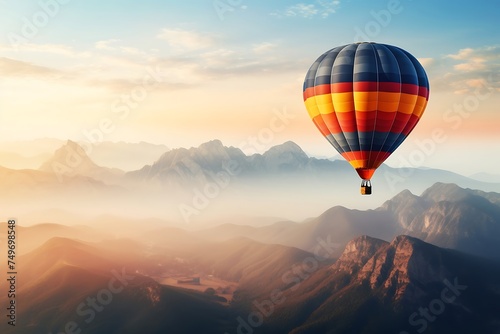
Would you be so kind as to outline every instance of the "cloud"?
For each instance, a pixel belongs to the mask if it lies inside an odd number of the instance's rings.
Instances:
[[[89,58],[92,54],[89,52],[80,52],[75,50],[70,47],[65,45],[55,44],[42,44],[28,43],[24,43],[15,47],[8,45],[0,45],[0,51],[8,52],[12,52],[21,53],[19,52],[28,53],[46,53],[68,57],[77,58]]]
[[[257,54],[262,54],[267,53],[273,50],[276,46],[275,44],[267,42],[262,42],[264,43],[257,44],[253,46],[253,52]]]
[[[158,50],[144,50],[127,45],[116,39],[99,40],[94,43],[85,59],[75,58],[83,52],[63,45],[23,45],[22,47],[35,53],[26,53],[21,62],[14,57],[0,59],[0,71],[9,77],[31,77],[39,80],[54,79],[65,85],[69,83],[76,87],[95,88],[114,93],[128,91],[144,78],[147,67],[159,68],[165,81],[158,88],[170,90],[186,89],[207,85],[215,80],[226,80],[234,78],[252,77],[264,74],[279,74],[294,71],[302,67],[297,65],[296,61],[290,61],[276,53],[277,44],[266,41],[249,45],[228,45],[217,47],[213,36],[177,29],[163,29],[158,37],[166,40],[176,49],[165,52]],[[39,53],[46,53],[42,58]]]
[[[157,38],[167,41],[167,42],[171,47],[185,51],[205,49],[214,46],[215,42],[212,36],[192,31],[183,30],[179,29],[172,29],[164,28],[157,36]]]
[[[461,49],[456,53],[447,55],[443,57],[436,62],[439,66],[434,65],[430,69],[429,75],[433,87],[442,90],[450,90],[456,94],[463,94],[472,93],[477,90],[500,91],[500,46],[488,46],[476,48],[467,48]]]
[[[330,0],[319,0],[314,3],[298,3],[288,7],[283,11],[271,13],[272,16],[283,17],[290,17],[313,18],[319,16],[319,17],[326,18],[332,14],[336,13],[337,10],[340,6],[340,1],[336,0],[332,1]]]
[[[289,17],[300,16],[306,18],[310,18],[318,14],[318,10],[314,4],[306,4],[300,3],[289,7],[285,10],[284,15]]]
[[[95,43],[95,47],[97,50],[114,51],[118,52],[122,54],[133,56],[138,56],[147,59],[151,57],[151,55],[144,51],[134,47],[127,46],[123,46],[116,44],[121,41],[117,39],[111,39],[99,41]]]
[[[418,60],[423,67],[427,69],[434,65],[436,62],[434,58],[418,58]]]
[[[0,72],[3,76],[20,77],[52,77],[59,76],[63,74],[63,72],[51,68],[35,65],[30,63],[3,57],[0,57]]]
[[[202,85],[215,79],[219,81],[227,79],[248,77],[266,74],[279,74],[297,71],[297,68],[302,68],[306,65],[299,65],[295,62],[268,52],[272,47],[269,43],[261,43],[249,48],[236,48],[232,49],[226,48],[220,48],[203,52],[197,55],[191,53],[182,55],[162,57],[158,59],[155,64],[161,68],[166,78],[172,81],[186,84],[187,85]],[[255,48],[263,53],[255,52]]]
[[[105,40],[99,41],[95,43],[95,48],[101,50],[113,50],[116,48],[110,45],[114,44],[119,41],[121,40],[115,39],[108,39],[110,40]]]
[[[332,1],[322,0],[318,1],[318,2],[321,7],[320,11],[320,15],[324,18],[328,17],[330,14],[334,14],[340,6],[340,1],[336,0]]]
[[[457,70],[467,72],[475,71],[484,70],[488,68],[492,65],[497,66],[500,64],[500,46],[487,46],[489,47],[477,48],[478,49],[469,48],[461,49],[458,53],[454,54],[447,55],[447,57],[451,59],[460,61],[460,63],[453,66]]]

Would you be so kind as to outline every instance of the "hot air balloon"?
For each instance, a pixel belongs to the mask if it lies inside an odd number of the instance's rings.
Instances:
[[[417,59],[405,50],[395,46],[370,42],[362,42],[336,47],[322,54],[312,65],[306,75],[303,88],[303,96],[306,108],[313,122],[322,134],[330,143],[354,168],[362,180],[361,187],[361,194],[372,194],[371,179],[375,171],[401,144],[415,127],[424,112],[429,96],[429,82],[424,69]]]

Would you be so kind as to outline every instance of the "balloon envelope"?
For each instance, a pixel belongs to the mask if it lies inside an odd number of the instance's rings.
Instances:
[[[310,117],[321,133],[352,166],[363,180],[370,180],[374,172],[407,137],[421,118],[429,97],[429,84],[427,76],[422,66],[415,57],[403,49],[390,45],[374,43],[355,43],[334,48],[321,55],[313,64],[307,73],[303,88],[304,101]]]

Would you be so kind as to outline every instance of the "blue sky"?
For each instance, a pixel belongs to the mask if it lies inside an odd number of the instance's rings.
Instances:
[[[302,104],[301,88],[303,77],[311,63],[324,51],[339,45],[355,42],[358,37],[402,47],[419,58],[430,76],[431,98],[426,113],[410,138],[387,162],[396,166],[410,160],[411,154],[434,136],[435,129],[442,130],[444,139],[424,158],[409,164],[451,169],[466,174],[484,171],[495,173],[499,160],[491,157],[491,145],[498,145],[500,138],[495,126],[500,119],[495,109],[499,102],[500,76],[500,49],[497,19],[498,1],[440,1],[354,1],[254,1],[246,0],[136,1],[52,0],[26,1],[2,0],[0,4],[0,68],[3,78],[0,83],[1,140],[49,137],[89,140],[87,134],[98,128],[104,119],[113,123],[103,135],[103,140],[147,141],[163,143],[170,147],[197,145],[217,137],[227,145],[240,146],[261,135],[260,142],[247,150],[261,151],[287,140],[294,140],[309,153],[320,156],[331,156],[336,153],[324,140],[311,123]],[[115,113],[122,95],[130,95],[151,70],[161,76],[161,82],[147,91],[138,103],[132,103],[126,114]],[[263,141],[263,134],[276,114],[277,109],[290,115],[283,129]],[[477,159],[487,160],[494,163],[477,165]],[[463,163],[463,152],[468,152],[469,162]]]

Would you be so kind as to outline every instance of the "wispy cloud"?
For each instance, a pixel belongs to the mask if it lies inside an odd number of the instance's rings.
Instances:
[[[418,58],[419,61],[425,69],[429,68],[435,64],[436,62],[434,58]]]
[[[298,3],[288,7],[285,10],[271,13],[271,15],[279,17],[293,17],[310,18],[319,17],[326,18],[335,13],[340,6],[340,1],[338,0],[330,1],[332,0],[319,0],[314,3]]]
[[[472,71],[482,70],[486,68],[487,57],[484,52],[486,50],[482,49],[475,50],[471,48],[465,48],[467,49],[462,49],[456,54],[451,54],[447,56],[452,59],[461,61],[459,64],[453,65],[456,70],[469,72]]]
[[[0,71],[3,76],[18,77],[43,77],[45,78],[50,77],[59,76],[63,73],[58,70],[29,63],[4,57],[0,57]]]
[[[214,46],[215,42],[213,37],[199,32],[177,29],[164,28],[157,36],[157,38],[164,40],[172,47],[179,50],[184,51],[204,49]]]
[[[42,53],[62,56],[76,58],[86,58],[91,57],[91,53],[87,51],[77,51],[70,47],[65,45],[57,44],[42,44],[28,43],[24,43],[15,47],[8,45],[0,45],[0,51],[6,52],[10,52],[18,54],[21,53]]]
[[[179,82],[183,82],[191,84],[200,84],[215,79],[221,80],[234,77],[249,76],[255,76],[272,73],[282,73],[286,71],[296,71],[298,65],[277,56],[270,52],[272,48],[271,44],[262,43],[254,46],[250,51],[248,48],[238,49],[221,48],[200,53],[197,57],[192,54],[172,57],[164,57],[158,60],[158,65],[168,73],[167,78],[176,78]]]
[[[121,41],[117,39],[110,39],[108,40],[104,40],[96,42],[94,46],[96,50],[103,51],[111,51],[116,53],[148,59],[151,55],[147,52],[134,47],[119,45]]]
[[[260,43],[253,46],[253,52],[257,54],[264,54],[270,52],[274,49],[276,48],[276,44],[275,44],[268,42],[262,42],[264,43]]]
[[[452,91],[456,94],[467,94],[473,92],[479,88],[500,91],[500,45],[475,48],[465,48],[454,53],[432,61],[429,67],[425,67],[428,71],[432,86],[435,89]]]
[[[310,18],[317,15],[318,14],[318,10],[314,4],[308,4],[300,3],[289,7],[285,10],[284,15],[290,17],[300,16],[306,18]]]
[[[112,45],[114,44],[120,41],[121,40],[115,39],[108,39],[110,40],[105,40],[97,41],[95,44],[95,48],[101,50],[114,50],[115,48],[116,47]]]

